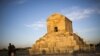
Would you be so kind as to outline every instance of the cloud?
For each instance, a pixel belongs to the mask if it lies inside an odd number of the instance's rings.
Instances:
[[[45,26],[46,22],[40,21],[36,21],[38,22],[35,22],[31,24],[26,25],[25,23],[26,28],[27,27],[32,28],[35,30],[37,30],[45,28],[46,24]]]
[[[22,4],[28,1],[29,0],[19,0],[15,3]]]
[[[68,9],[63,9],[61,12],[67,17],[72,20],[76,20],[83,19],[87,18],[91,16],[91,14],[97,13],[100,14],[100,9],[96,8],[84,8],[76,7],[72,7]]]

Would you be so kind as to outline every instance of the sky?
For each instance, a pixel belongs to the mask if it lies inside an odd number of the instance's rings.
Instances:
[[[47,33],[47,29],[46,22],[47,18],[54,13],[59,13],[65,16],[71,20],[72,20],[73,24],[73,27],[74,33],[78,34],[86,43],[98,43],[100,40],[100,0],[0,0],[0,12],[1,10],[0,17],[1,26],[0,29],[0,48],[7,48],[10,42],[11,43],[15,45],[15,46],[19,48],[24,47],[32,47],[32,46],[35,42],[37,40],[41,37],[46,33]]]

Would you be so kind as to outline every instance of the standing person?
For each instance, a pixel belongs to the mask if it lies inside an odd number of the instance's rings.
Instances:
[[[9,44],[8,49],[8,56],[15,56],[16,50],[15,51],[15,46],[13,44],[12,46],[10,42]]]
[[[8,56],[11,56],[11,48],[12,50],[11,46],[12,46],[10,42],[8,48]]]

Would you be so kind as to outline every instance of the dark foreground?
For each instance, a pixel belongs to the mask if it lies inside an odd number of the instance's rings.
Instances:
[[[94,52],[92,53],[81,53],[69,54],[58,54],[46,55],[32,55],[35,56],[100,56],[100,52]],[[16,54],[16,56],[30,56],[28,52],[29,51],[17,51]],[[7,51],[0,51],[0,56],[8,56],[8,55]]]

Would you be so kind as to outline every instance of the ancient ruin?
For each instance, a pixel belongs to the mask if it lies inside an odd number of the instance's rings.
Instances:
[[[88,45],[84,42],[82,38],[79,37],[81,36],[76,35],[78,34],[73,33],[72,21],[70,20],[66,17],[58,13],[54,13],[56,14],[52,14],[52,15],[48,17],[47,22],[47,33],[42,37],[38,40],[37,40],[35,44],[33,44],[32,48],[29,50],[31,55],[34,54],[52,54],[67,53],[73,53],[74,51],[83,50],[87,50],[88,49]]]

